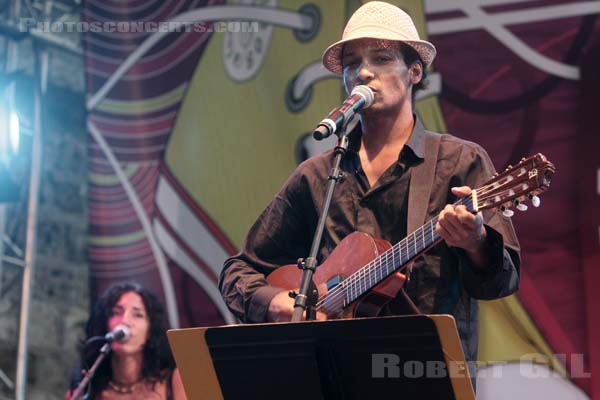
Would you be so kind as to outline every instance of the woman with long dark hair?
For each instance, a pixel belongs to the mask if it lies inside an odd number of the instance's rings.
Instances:
[[[167,323],[164,310],[160,302],[150,291],[135,283],[121,283],[111,287],[98,299],[86,328],[87,338],[102,337],[120,325],[126,326],[130,332],[129,338],[122,342],[115,341],[111,343],[111,350],[108,357],[101,363],[90,383],[88,400],[117,399],[140,399],[175,400],[186,399],[181,380],[170,351],[166,337]],[[93,342],[82,347],[81,357],[83,369],[89,369],[98,355],[99,345],[94,346]],[[67,394],[65,398],[70,399],[74,391],[74,386]]]

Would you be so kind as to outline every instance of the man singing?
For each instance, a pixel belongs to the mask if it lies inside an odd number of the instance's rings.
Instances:
[[[435,229],[443,241],[415,261],[409,281],[379,315],[393,315],[410,313],[451,314],[455,317],[467,361],[477,360],[479,299],[494,299],[510,295],[518,289],[520,260],[518,243],[510,220],[497,212],[471,214],[464,206],[452,204],[489,179],[495,172],[490,158],[480,146],[451,135],[427,132],[415,114],[413,103],[415,91],[422,88],[427,69],[436,55],[435,46],[420,39],[412,19],[401,9],[386,3],[374,1],[361,6],[348,21],[341,40],[327,48],[322,58],[325,68],[342,76],[345,89],[349,94],[356,85],[367,85],[375,94],[373,104],[360,112],[360,123],[349,135],[349,148],[341,163],[343,177],[337,185],[318,254],[318,264],[322,263],[341,240],[352,232],[361,231],[395,244],[427,220],[439,216]],[[241,252],[226,261],[220,278],[219,287],[230,310],[244,322],[290,321],[294,302],[285,289],[269,286],[265,278],[273,270],[308,255],[323,201],[328,174],[333,166],[333,150],[311,158],[297,168],[248,232]],[[319,313],[317,318],[324,319],[327,315]]]

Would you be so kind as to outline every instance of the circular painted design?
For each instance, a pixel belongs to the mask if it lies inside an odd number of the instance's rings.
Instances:
[[[227,31],[223,43],[223,51],[222,56],[226,72],[231,79],[238,82],[243,82],[248,80],[254,76],[260,68],[263,62],[268,49],[273,28],[272,24],[258,23],[258,29],[254,29],[257,24],[240,23],[236,23],[237,32],[231,31]],[[238,0],[237,5],[248,5],[276,7],[276,0]]]

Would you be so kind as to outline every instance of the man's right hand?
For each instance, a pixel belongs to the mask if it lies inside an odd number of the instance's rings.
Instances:
[[[288,291],[281,291],[271,301],[268,308],[267,319],[270,322],[287,322],[291,321],[294,308],[294,300],[289,295]],[[317,320],[327,320],[327,316],[321,312],[317,312],[316,317]],[[305,319],[305,313],[302,318]]]

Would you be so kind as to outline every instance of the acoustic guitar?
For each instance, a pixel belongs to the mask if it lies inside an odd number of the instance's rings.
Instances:
[[[327,315],[328,319],[335,319],[368,316],[376,316],[386,304],[396,296],[406,280],[406,276],[403,272],[412,261],[442,240],[435,228],[439,217],[435,217],[394,245],[385,240],[375,238],[365,233],[355,232],[345,237],[323,263],[316,270],[313,277],[318,298],[314,309]],[[472,214],[487,209],[497,209],[509,217],[513,214],[511,207],[515,206],[519,210],[524,211],[528,208],[525,202],[530,201],[536,208],[540,203],[538,195],[548,189],[556,167],[543,155],[539,153],[528,158],[523,158],[516,166],[510,166],[503,172],[495,175],[481,187],[474,190],[467,196],[458,200],[455,205],[464,205]],[[276,269],[266,277],[271,286],[292,290],[297,289],[301,280],[302,270],[296,265],[287,265]]]

